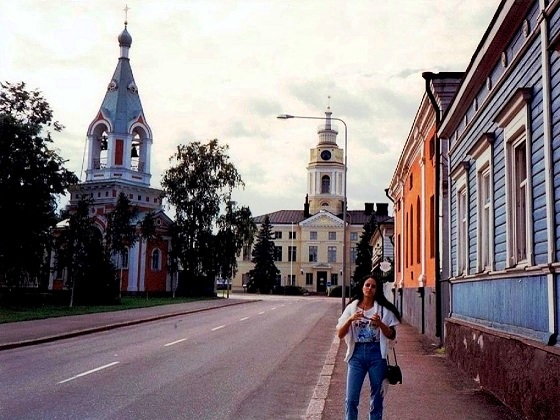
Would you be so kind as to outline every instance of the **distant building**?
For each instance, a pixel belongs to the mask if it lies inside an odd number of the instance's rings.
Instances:
[[[96,225],[103,237],[107,224],[106,214],[114,209],[120,192],[125,193],[129,200],[140,209],[139,223],[148,211],[155,214],[155,223],[161,239],[148,241],[142,239],[126,251],[124,259],[116,256],[119,272],[122,276],[121,291],[125,293],[148,292],[169,292],[176,286],[168,270],[167,260],[171,241],[167,230],[172,222],[162,209],[162,191],[150,187],[150,166],[153,141],[152,131],[147,122],[141,103],[138,89],[133,76],[129,58],[129,51],[132,41],[125,21],[125,28],[118,37],[120,52],[117,66],[109,83],[101,106],[87,130],[87,143],[86,180],[70,189],[69,212],[74,211],[80,198],[89,197],[94,201],[91,210]],[[51,289],[63,289],[66,270],[57,270],[52,273],[49,285]],[[57,228],[64,229],[66,222],[62,222]]]
[[[332,122],[330,108],[325,113],[325,123],[319,126],[317,133],[319,138],[317,145],[310,150],[310,156],[307,168],[307,194],[301,210],[279,210],[268,214],[272,226],[275,248],[275,265],[281,271],[276,280],[277,285],[292,285],[301,286],[311,293],[326,293],[329,288],[342,284],[342,276],[346,273],[346,286],[350,285],[356,254],[356,245],[363,231],[363,226],[374,213],[377,220],[381,222],[389,219],[387,203],[378,203],[375,210],[373,203],[365,203],[363,210],[347,210],[348,235],[346,244],[347,258],[347,272],[343,274],[343,254],[344,224],[343,217],[345,168],[344,163],[344,150],[338,147],[336,140],[338,129]],[[240,289],[248,282],[248,272],[255,266],[251,261],[252,247],[246,244],[238,260],[238,272],[233,281],[233,289]],[[259,229],[266,215],[261,215],[253,218]]]

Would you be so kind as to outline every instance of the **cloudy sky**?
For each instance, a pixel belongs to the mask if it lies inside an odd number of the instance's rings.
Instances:
[[[0,81],[25,82],[29,89],[39,89],[52,107],[57,120],[65,125],[65,131],[55,134],[55,146],[68,162],[66,166],[80,177],[87,129],[98,111],[119,57],[117,37],[124,27],[125,9],[128,4],[128,30],[132,37],[131,64],[146,117],[155,137],[152,152],[152,186],[158,188],[176,145],[216,138],[229,146],[229,155],[247,186],[233,197],[258,215],[282,209],[302,209],[306,191],[306,169],[310,151],[317,143],[317,121],[300,119],[277,120],[280,113],[322,117],[329,104],[334,117],[343,119],[348,125],[348,208],[360,210],[365,202],[388,202],[385,194],[424,91],[422,72],[464,71],[499,5],[497,0],[129,0],[0,0]],[[344,147],[343,126],[339,123],[338,145]]]

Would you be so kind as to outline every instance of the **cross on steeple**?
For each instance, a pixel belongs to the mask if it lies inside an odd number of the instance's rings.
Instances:
[[[128,21],[128,10],[130,9],[127,4],[126,6],[125,4],[125,8],[123,10],[125,13],[125,25],[127,25]]]

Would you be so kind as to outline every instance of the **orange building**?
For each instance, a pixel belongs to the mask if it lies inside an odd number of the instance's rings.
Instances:
[[[436,129],[460,82],[463,73],[423,73],[426,83],[426,89],[392,178],[388,193],[394,202],[395,210],[394,222],[395,236],[395,283],[396,303],[403,314],[403,318],[420,332],[433,338],[442,336],[442,321],[444,314],[444,293],[439,280],[441,254],[444,248],[443,228],[441,221],[443,202],[440,188],[442,175],[445,171],[445,161],[441,159],[442,145],[437,142]]]

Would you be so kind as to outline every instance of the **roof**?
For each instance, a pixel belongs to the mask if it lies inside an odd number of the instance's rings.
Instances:
[[[280,225],[284,224],[289,225],[293,223],[297,224],[315,215],[311,215],[306,218],[303,210],[280,210],[278,211],[258,216],[252,218],[257,225],[264,223],[265,216],[269,215],[270,223],[274,225]],[[364,210],[347,210],[347,218],[352,225],[363,225],[370,219],[370,214],[365,212]],[[376,222],[381,223],[392,220],[392,216],[385,215],[381,216],[376,216]],[[339,214],[335,217],[342,219],[343,214]]]

